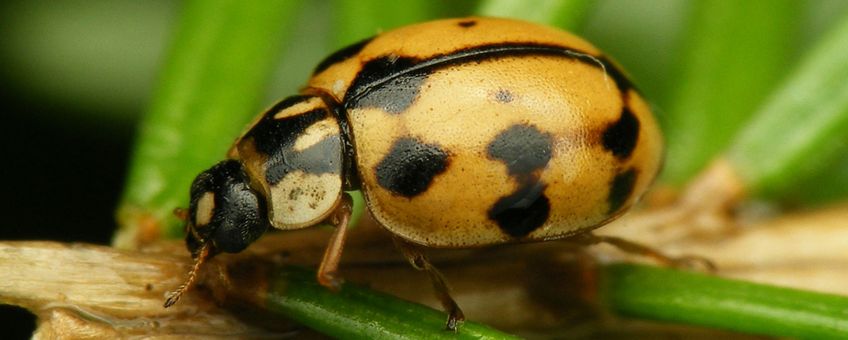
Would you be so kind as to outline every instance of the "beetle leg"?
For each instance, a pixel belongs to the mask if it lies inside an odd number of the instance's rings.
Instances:
[[[717,268],[713,262],[703,257],[697,256],[689,256],[673,257],[665,254],[658,250],[638,243],[614,236],[600,235],[596,235],[590,232],[574,236],[576,241],[588,245],[592,245],[602,243],[607,243],[625,252],[651,258],[665,265],[677,268],[703,268],[710,272],[714,272]]]
[[[343,193],[340,204],[331,217],[331,223],[335,226],[335,230],[331,236],[329,243],[325,251],[317,273],[317,279],[320,284],[332,290],[337,290],[341,287],[342,280],[337,276],[337,272],[343,249],[347,231],[352,212],[352,197],[347,193]]]
[[[424,253],[416,246],[398,237],[393,237],[395,244],[415,270],[426,271],[434,288],[437,297],[449,315],[445,326],[447,330],[456,332],[459,326],[465,319],[463,311],[452,297],[449,288],[443,275],[431,263]]]

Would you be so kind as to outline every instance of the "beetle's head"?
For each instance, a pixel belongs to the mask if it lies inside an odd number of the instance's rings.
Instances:
[[[225,160],[198,175],[192,184],[190,192],[190,203],[186,223],[186,246],[196,260],[204,247],[208,247],[208,257],[223,252],[235,253],[243,250],[265,232],[269,225],[265,200],[254,190],[250,187],[248,178],[239,162],[234,160]]]
[[[198,270],[205,260],[221,252],[235,253],[244,249],[266,231],[269,225],[265,200],[249,186],[249,179],[243,170],[240,162],[233,160],[226,160],[215,165],[197,176],[191,186],[189,208],[186,216],[186,245],[195,260],[195,265],[189,274],[185,283],[169,295],[164,307],[172,306],[194,281]]]

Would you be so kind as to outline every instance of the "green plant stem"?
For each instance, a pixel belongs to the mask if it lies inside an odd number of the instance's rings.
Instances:
[[[174,208],[186,206],[190,182],[199,172],[225,157],[226,150],[251,117],[255,115],[269,75],[276,64],[276,55],[280,49],[287,23],[295,12],[298,1],[270,1],[248,2],[232,0],[193,0],[186,4],[150,106],[141,124],[119,213],[120,229],[114,243],[120,246],[130,246],[140,224],[151,223],[158,227],[162,234],[176,236],[182,233],[179,222],[170,215]]]
[[[665,114],[659,115],[667,138],[667,162],[663,173],[664,179],[676,185],[683,184],[701,169],[718,153],[725,149],[735,134],[749,118],[785,72],[789,57],[796,45],[794,39],[799,28],[798,15],[801,11],[802,3],[789,0],[756,0],[740,2],[721,0],[694,1],[690,14],[690,23],[677,67],[679,75],[669,83],[673,85],[668,92]]]
[[[604,270],[605,285],[601,293],[607,304],[617,313],[635,317],[675,322],[763,335],[798,338],[848,338],[848,298],[844,297],[730,280],[706,275],[639,265],[618,264],[607,266]]]
[[[790,188],[786,193],[781,195],[781,201],[791,205],[821,205],[837,201],[844,200],[848,197],[848,152],[846,152],[836,158],[833,163],[825,165],[819,169],[815,169],[815,174],[811,175],[801,179]]]
[[[753,194],[777,199],[801,179],[812,177],[818,170],[834,163],[848,151],[848,140],[844,134],[848,129],[848,46],[848,16],[844,16],[829,33],[820,40],[804,57],[801,64],[758,111],[752,120],[735,139],[726,155],[737,170]],[[828,185],[818,181],[818,185]]]
[[[478,15],[498,17],[505,17],[525,20],[533,22],[555,26],[568,29],[578,29],[583,22],[592,3],[585,0],[548,0],[536,1],[514,0],[486,0],[481,2],[476,12]]]
[[[314,272],[288,266],[275,274],[271,279],[270,290],[265,298],[267,307],[312,328],[334,337],[349,339],[436,339],[448,338],[469,339],[512,339],[516,337],[501,332],[484,325],[468,321],[463,324],[457,333],[444,330],[446,314],[422,305],[402,300],[380,293],[350,284],[344,284],[339,292],[332,292],[316,283]]]

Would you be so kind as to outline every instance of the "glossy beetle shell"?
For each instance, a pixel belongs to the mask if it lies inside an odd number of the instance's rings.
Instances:
[[[327,114],[320,119],[333,129],[321,136],[336,136],[353,147],[351,175],[342,168],[324,174],[290,177],[288,189],[275,192],[265,181],[266,156],[256,156],[255,127],[240,139],[234,157],[241,157],[254,184],[270,203],[272,225],[283,230],[313,225],[326,217],[338,203],[344,178],[356,178],[374,218],[391,232],[414,243],[435,247],[466,247],[561,238],[601,226],[622,213],[643,194],[658,172],[662,157],[662,136],[647,104],[619,68],[591,44],[560,30],[519,21],[488,18],[466,18],[434,21],[396,29],[338,51],[319,64],[303,93],[323,99]],[[293,212],[311,205],[286,201],[298,187],[321,192],[308,214]],[[344,163],[342,147],[325,155],[330,162]],[[293,139],[309,137],[305,126]],[[299,218],[287,222],[286,217],[301,214]]]

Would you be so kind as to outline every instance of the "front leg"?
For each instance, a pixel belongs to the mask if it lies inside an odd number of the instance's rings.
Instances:
[[[326,248],[320,265],[317,274],[317,279],[320,284],[334,291],[338,290],[341,286],[342,280],[338,277],[337,273],[345,240],[348,227],[352,213],[352,197],[347,193],[343,193],[340,204],[331,217],[330,222],[334,225],[335,229]]]

